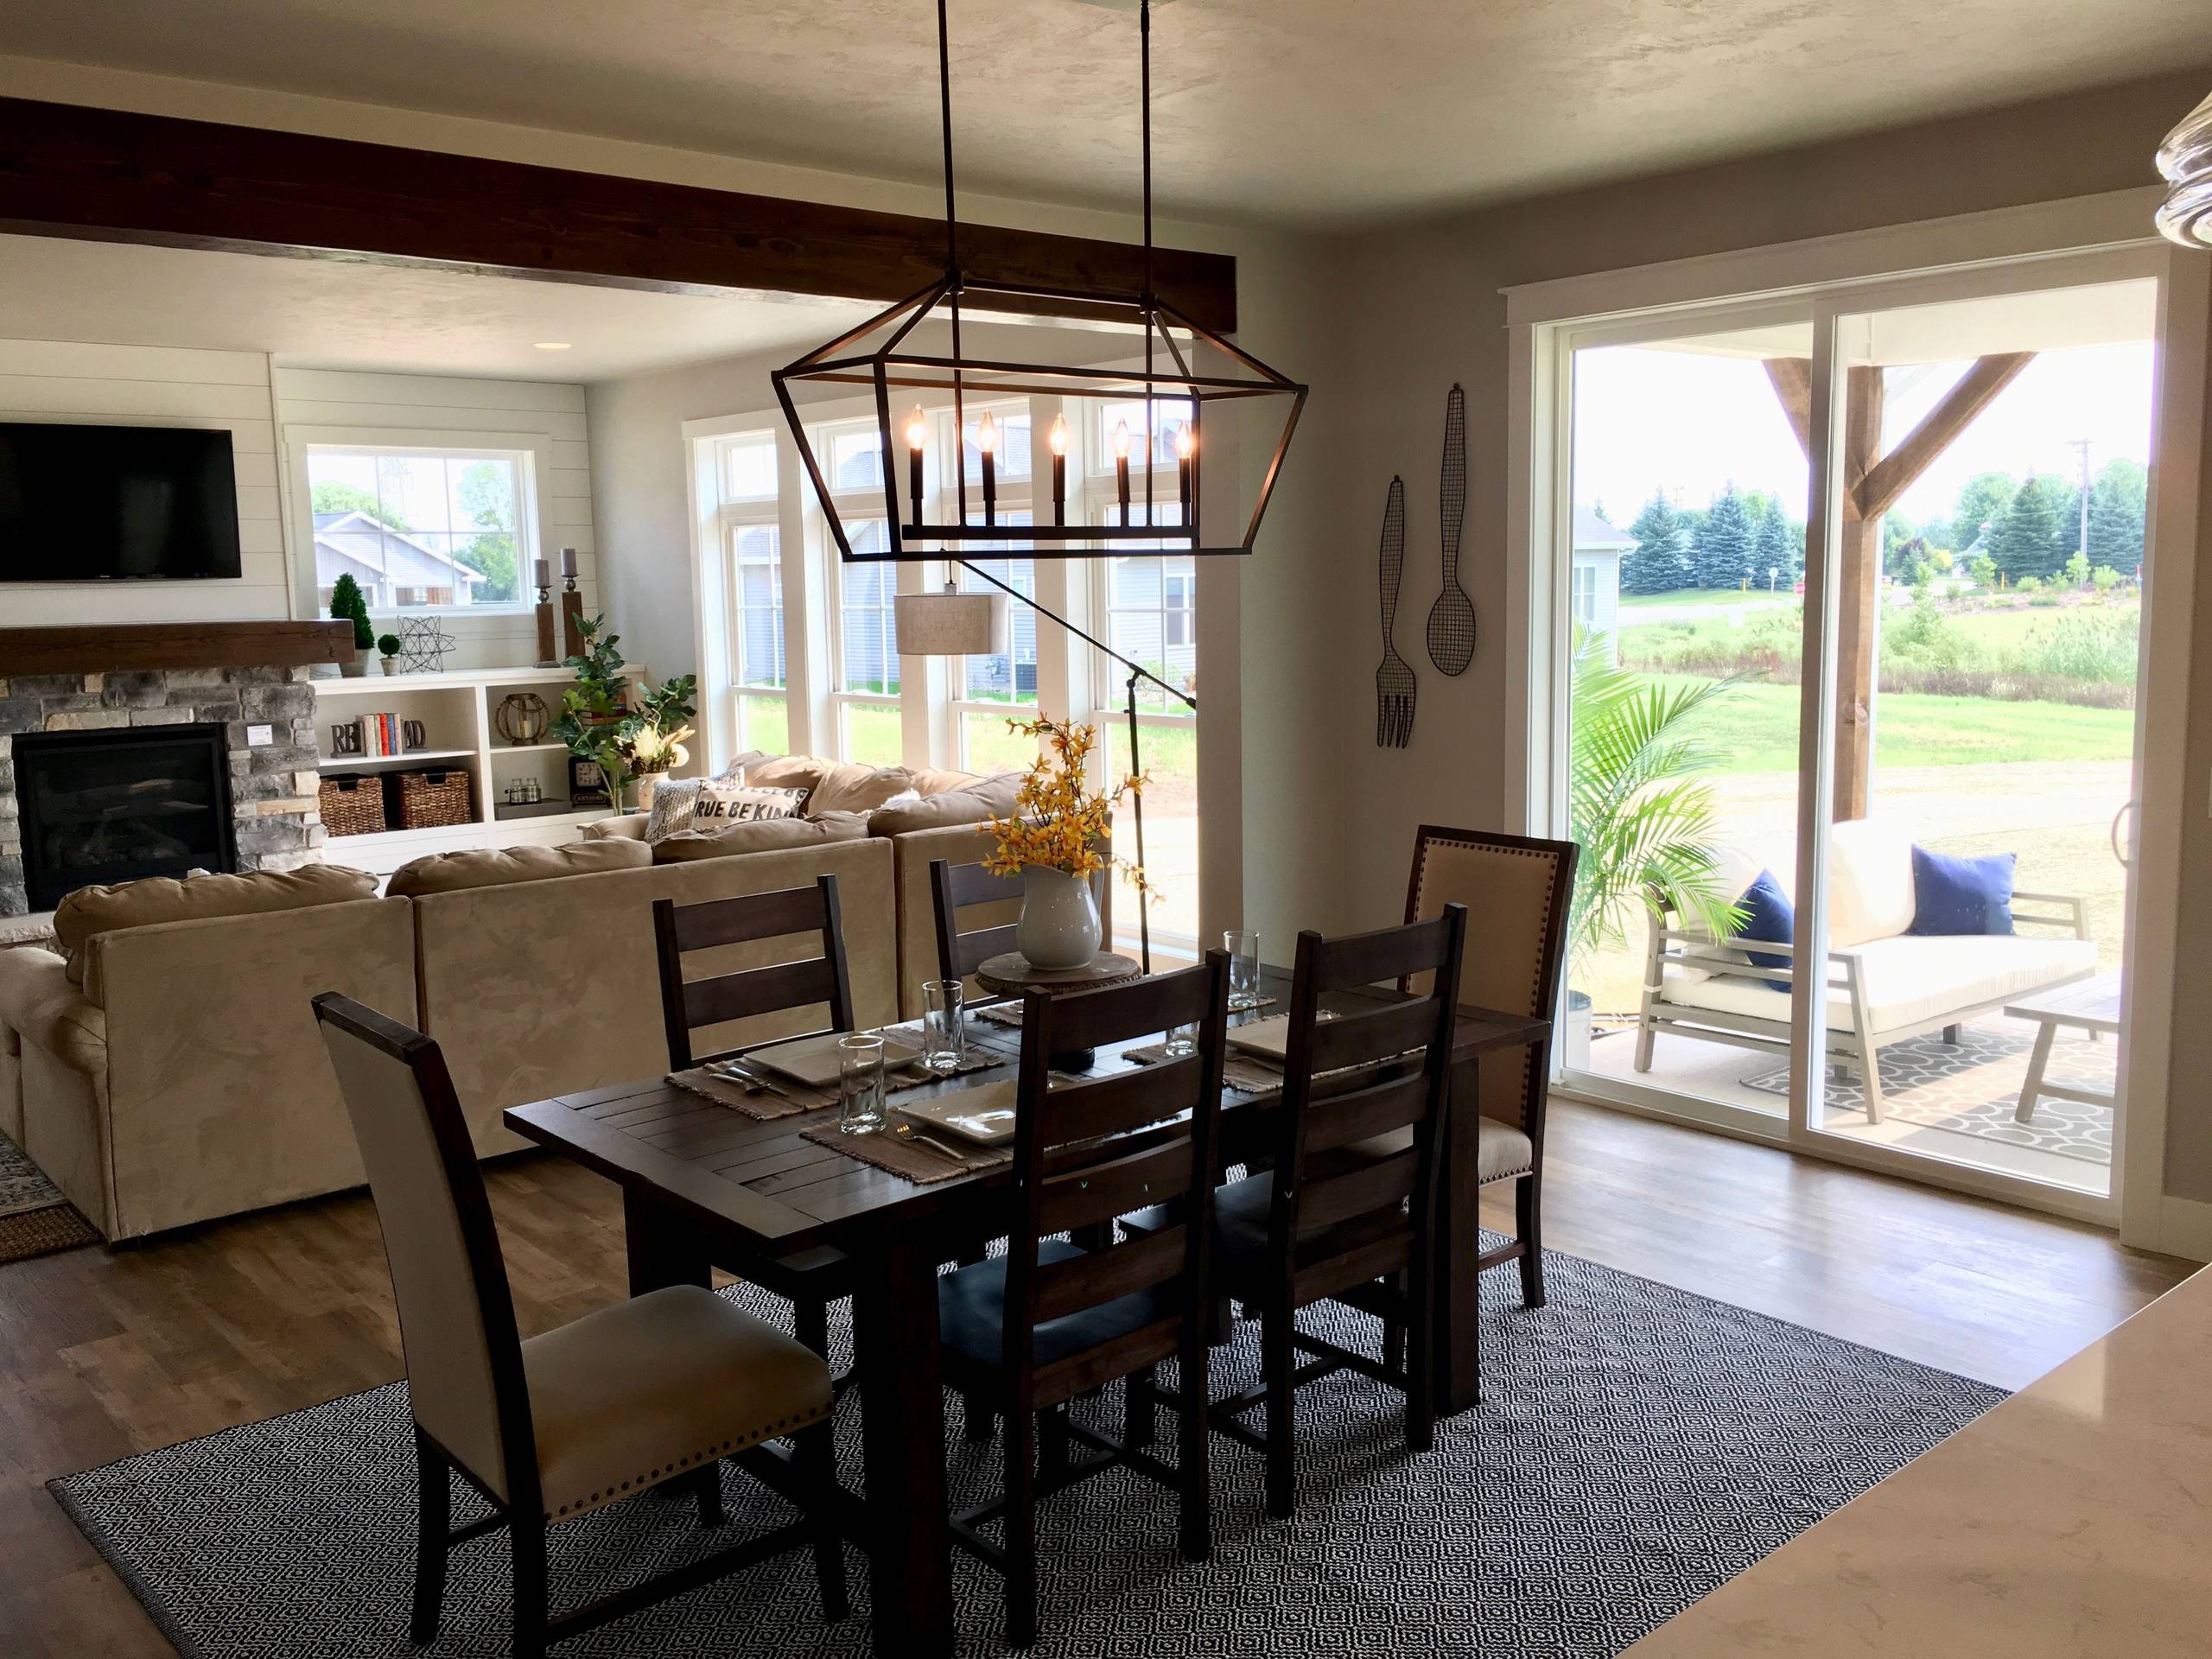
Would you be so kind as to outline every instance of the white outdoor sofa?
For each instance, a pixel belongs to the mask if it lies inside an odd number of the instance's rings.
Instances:
[[[1910,836],[1893,824],[1872,818],[1834,824],[1831,836],[1829,949],[1824,967],[1828,1062],[1860,1073],[1870,1121],[1880,1122],[1884,1102],[1875,1056],[1881,1047],[1939,1030],[1955,1045],[1962,1020],[2028,994],[2092,976],[2100,964],[2081,898],[2015,891],[2012,906],[2016,927],[2038,931],[1986,936],[1913,936],[1908,931],[1916,910]],[[1637,1072],[1650,1071],[1656,1039],[1663,1033],[1777,1053],[1788,1050],[1794,969],[1753,965],[1740,946],[1719,944],[1701,929],[1680,924],[1653,899],[1635,1063]],[[1720,881],[1732,896],[1747,888],[1764,868],[1793,898],[1795,858],[1786,847],[1764,860],[1746,849],[1729,848],[1720,855]]]

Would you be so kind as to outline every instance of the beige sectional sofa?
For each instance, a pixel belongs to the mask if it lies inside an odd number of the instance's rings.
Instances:
[[[666,1065],[650,907],[661,896],[688,904],[808,884],[824,873],[837,876],[857,1019],[874,1024],[918,1013],[920,983],[937,976],[929,862],[982,857],[988,834],[976,824],[931,822],[981,809],[965,774],[931,773],[923,802],[758,852],[735,825],[721,846],[667,859],[640,842],[643,817],[606,820],[575,846],[446,855],[404,868],[378,898],[373,877],[332,866],[309,867],[288,877],[210,877],[88,891],[79,906],[105,931],[56,923],[67,956],[34,948],[0,951],[0,1126],[111,1241],[118,1241],[357,1185],[363,1177],[308,1005],[315,992],[334,988],[425,1029],[442,1042],[479,1152],[487,1156],[522,1147],[499,1121],[506,1106],[652,1075]],[[799,955],[799,942],[769,940],[706,957],[695,971],[720,972]],[[732,1027],[727,1042],[759,1040],[812,1024],[804,1013]],[[996,920],[988,909],[963,914],[969,928]]]

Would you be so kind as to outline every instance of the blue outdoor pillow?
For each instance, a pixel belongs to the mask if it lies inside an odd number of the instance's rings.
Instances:
[[[1738,943],[1747,940],[1789,945],[1794,939],[1794,907],[1770,870],[1763,870],[1735,903],[1747,914],[1745,925],[1736,938]],[[1746,950],[1745,955],[1754,966],[1788,969],[1793,964],[1790,955]],[[1789,980],[1766,980],[1770,988],[1786,991],[1791,988]]]
[[[2015,931],[2011,908],[2017,855],[2008,853],[1978,858],[1955,857],[1932,853],[1915,844],[1911,850],[1916,911],[1908,932],[1921,936],[2012,935]]]

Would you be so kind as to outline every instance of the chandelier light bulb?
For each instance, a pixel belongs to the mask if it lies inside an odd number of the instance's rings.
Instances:
[[[978,429],[977,442],[979,450],[985,454],[995,453],[998,436],[998,429],[995,416],[987,410],[982,416]]]
[[[1118,423],[1113,436],[1113,448],[1117,459],[1126,460],[1130,454],[1131,435],[1127,420],[1123,420]]]
[[[1193,427],[1186,423],[1178,427],[1175,438],[1175,450],[1179,459],[1188,461],[1194,453],[1197,442]]]
[[[925,448],[927,434],[927,422],[923,410],[918,404],[911,412],[906,429],[906,435],[911,449],[918,453]]]
[[[1056,414],[1049,433],[1049,443],[1052,454],[1057,457],[1064,457],[1067,452],[1069,439],[1067,423],[1064,414]]]

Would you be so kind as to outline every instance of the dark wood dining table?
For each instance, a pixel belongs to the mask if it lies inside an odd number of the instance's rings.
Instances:
[[[963,1244],[1006,1230],[995,1221],[1012,1198],[1012,1172],[1004,1166],[921,1185],[803,1138],[801,1130],[835,1120],[834,1107],[760,1122],[657,1077],[510,1108],[504,1121],[515,1132],[605,1175],[622,1187],[632,1294],[676,1284],[709,1285],[715,1265],[831,1247],[852,1255],[858,1268],[852,1324],[862,1408],[864,1502],[860,1541],[869,1554],[874,1647],[878,1655],[947,1656],[955,1644],[935,1275]],[[1453,1101],[1442,1185],[1436,1357],[1439,1412],[1456,1414],[1475,1404],[1478,1236],[1476,1099],[1483,1060],[1548,1040],[1549,1020],[1462,1008],[1453,1052]],[[1222,1141],[1227,1163],[1267,1151],[1266,1117],[1281,1094],[1224,1091]],[[1011,1066],[968,1074],[894,1095],[893,1107],[1012,1076]],[[969,1041],[1014,1057],[1020,1033],[971,1015]],[[1123,1046],[1100,1049],[1089,1076],[1133,1067]],[[1290,976],[1264,969],[1261,995],[1287,1001]],[[1392,995],[1379,989],[1325,999],[1343,1009]]]

